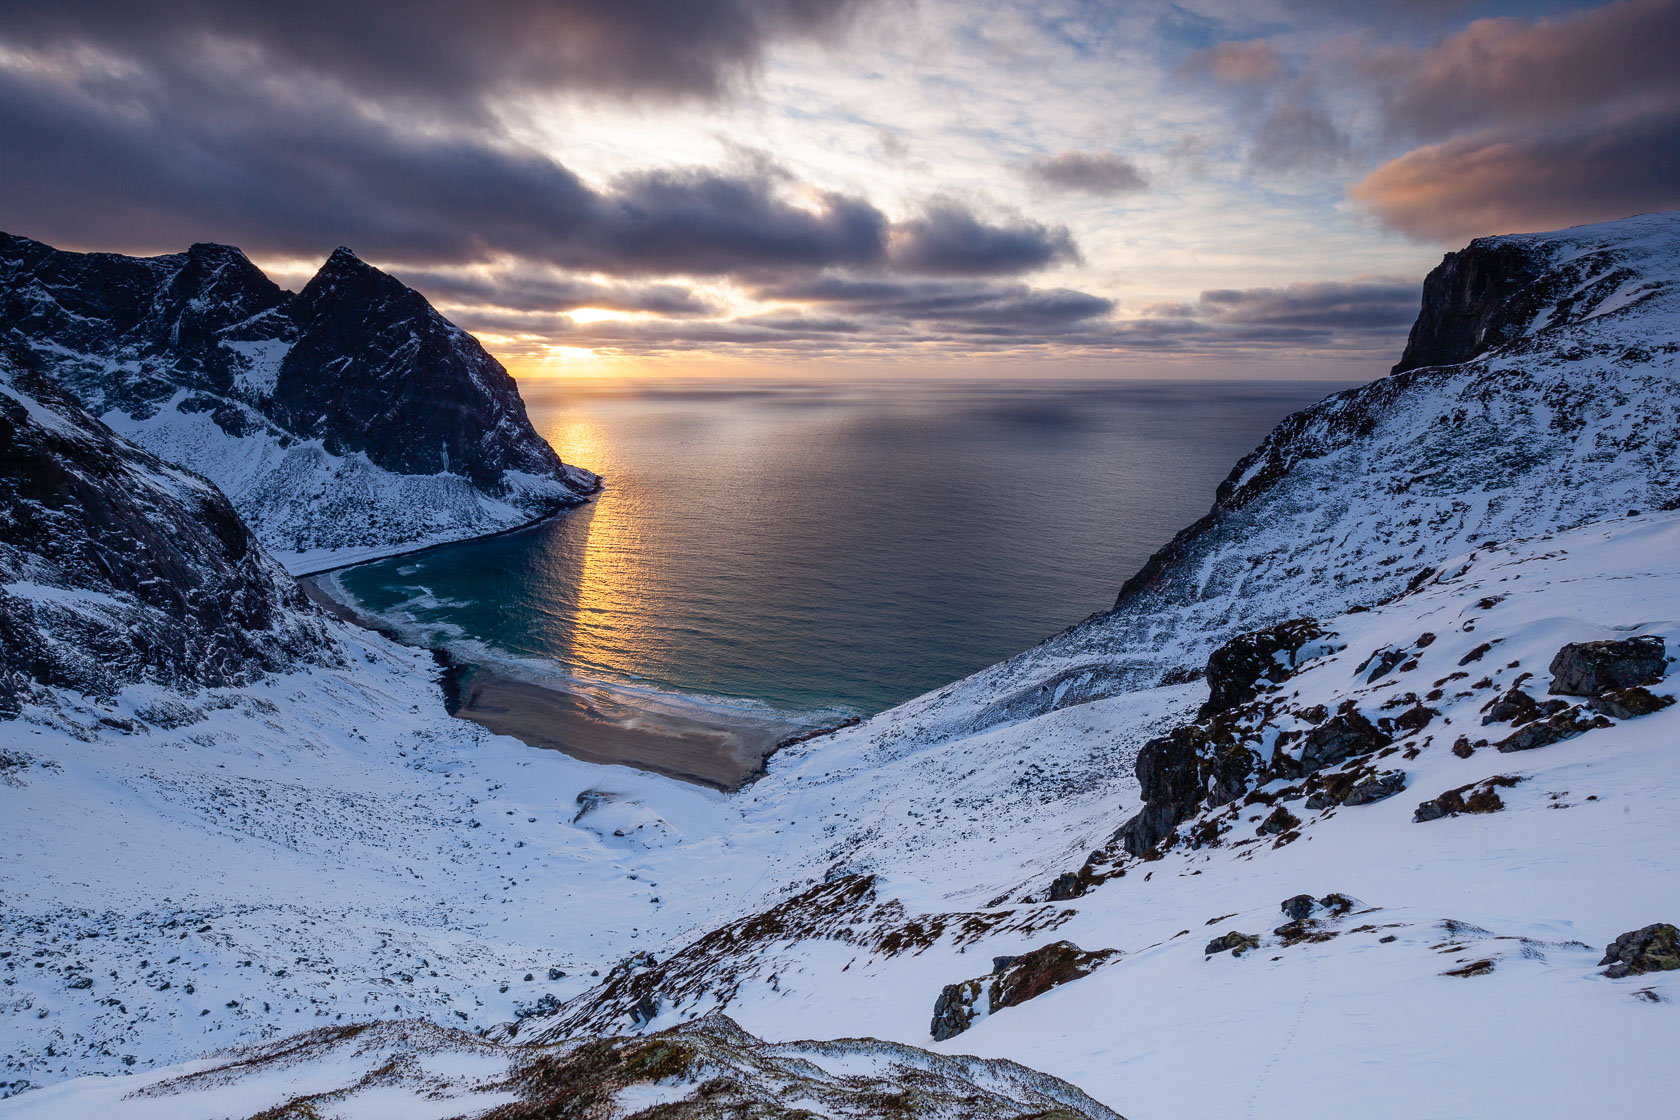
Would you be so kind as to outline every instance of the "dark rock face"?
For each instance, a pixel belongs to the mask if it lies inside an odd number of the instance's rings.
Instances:
[[[1264,678],[1279,683],[1293,673],[1296,667],[1296,652],[1309,641],[1322,636],[1323,630],[1313,618],[1299,618],[1265,629],[1240,635],[1223,644],[1210,655],[1205,674],[1211,694],[1199,713],[1205,716],[1235,707],[1255,697],[1257,683]]]
[[[1629,639],[1568,644],[1562,647],[1551,662],[1550,668],[1553,678],[1549,691],[1553,694],[1591,696],[1607,691],[1652,684],[1661,679],[1666,671],[1666,653],[1663,639],[1655,636],[1642,636]]]
[[[937,1001],[930,1031],[935,1039],[942,1041],[965,1031],[979,1014],[995,1012],[1028,1001],[1058,986],[1086,976],[1099,965],[1118,954],[1118,950],[1084,951],[1070,941],[1057,941],[1018,956],[994,958],[993,972],[987,976],[944,986]]]
[[[1603,715],[1625,720],[1651,714],[1675,703],[1673,697],[1655,694],[1643,687],[1634,687],[1612,691],[1588,700],[1588,706]]]
[[[1544,304],[1533,286],[1545,266],[1526,246],[1479,239],[1460,251],[1451,253],[1425,278],[1421,311],[1411,331],[1401,359],[1391,372],[1464,362],[1519,335]]]
[[[1310,773],[1349,758],[1370,753],[1389,745],[1391,739],[1357,711],[1349,711],[1335,716],[1305,734],[1302,741],[1301,765],[1303,773]]]
[[[1680,932],[1675,925],[1667,923],[1655,923],[1638,930],[1622,934],[1608,946],[1600,965],[1609,965],[1604,974],[1611,979],[1650,972],[1680,969]]]
[[[97,414],[114,408],[141,419],[153,415],[182,389],[190,393],[176,408],[208,413],[229,436],[264,431],[282,442],[317,439],[334,455],[365,454],[374,465],[400,475],[455,474],[488,493],[520,493],[523,474],[561,487],[560,499],[586,493],[598,485],[594,475],[566,466],[532,427],[513,379],[472,337],[449,323],[419,294],[340,247],[299,294],[279,289],[235,247],[199,244],[184,253],[148,258],[62,252],[25,238],[0,233],[0,332],[33,352],[39,364]]]
[[[209,482],[161,461],[118,436],[88,414],[24,355],[0,345],[0,583],[30,591],[0,591],[0,716],[15,715],[34,685],[57,686],[104,698],[132,681],[148,680],[174,687],[233,685],[301,661],[337,658],[327,631],[294,582],[261,551],[227,501]]]
[[[1083,896],[1086,892],[1088,884],[1074,872],[1064,872],[1053,881],[1049,889],[1047,897],[1049,901],[1066,901]]]

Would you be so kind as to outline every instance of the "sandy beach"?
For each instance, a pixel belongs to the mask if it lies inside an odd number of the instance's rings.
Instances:
[[[794,723],[772,718],[730,719],[727,714],[700,709],[692,716],[636,703],[633,696],[585,685],[569,688],[514,677],[479,664],[463,664],[453,669],[454,715],[536,747],[557,750],[587,762],[626,765],[731,793],[762,772],[763,761],[783,742],[809,737],[811,732]],[[390,629],[347,604],[324,576],[300,577],[299,584],[315,603],[339,619],[395,637]]]

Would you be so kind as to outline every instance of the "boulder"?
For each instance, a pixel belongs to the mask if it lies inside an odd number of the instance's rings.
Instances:
[[[1680,932],[1675,925],[1667,923],[1654,923],[1641,929],[1621,934],[1607,948],[1600,965],[1608,965],[1603,975],[1612,978],[1618,978],[1650,972],[1680,969]]]
[[[1310,773],[1349,758],[1371,753],[1389,744],[1392,740],[1355,709],[1335,716],[1304,734],[1300,765],[1304,773]]]
[[[1587,704],[1595,711],[1603,715],[1625,720],[1654,713],[1675,703],[1673,697],[1655,694],[1640,685],[1627,688],[1608,692],[1590,699]]]
[[[1315,904],[1313,897],[1308,894],[1299,894],[1283,901],[1280,908],[1292,921],[1302,921],[1309,916]]]
[[[1342,803],[1349,805],[1362,805],[1377,802],[1402,792],[1406,787],[1406,777],[1403,771],[1392,770],[1366,776],[1354,785]]]
[[[1300,819],[1290,812],[1286,807],[1279,805],[1260,823],[1258,830],[1259,835],[1280,835],[1298,827],[1301,823]]]
[[[1641,636],[1627,639],[1567,644],[1561,648],[1549,665],[1553,678],[1549,691],[1555,695],[1595,696],[1604,692],[1651,684],[1661,679],[1667,670],[1664,639],[1656,636]]]
[[[1205,957],[1228,951],[1234,956],[1239,956],[1248,951],[1259,947],[1259,936],[1233,931],[1228,932],[1210,941],[1204,949]]]
[[[1063,872],[1052,882],[1047,895],[1049,901],[1064,901],[1078,898],[1085,894],[1089,884],[1074,872]]]

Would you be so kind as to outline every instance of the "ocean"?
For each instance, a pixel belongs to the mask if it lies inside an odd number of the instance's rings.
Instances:
[[[1121,583],[1180,529],[1207,511],[1218,482],[1284,416],[1346,386],[1321,382],[607,384],[526,382],[521,385],[534,425],[567,459],[604,475],[606,490],[588,505],[525,531],[347,569],[336,582],[357,605],[419,642],[446,645],[462,657],[539,678],[546,675],[675,703],[772,712],[801,724],[878,711],[1016,653],[1111,604]]]

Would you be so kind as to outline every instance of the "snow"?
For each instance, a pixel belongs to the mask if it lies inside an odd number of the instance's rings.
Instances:
[[[443,715],[429,656],[334,622],[349,661],[185,699],[135,687],[106,707],[73,697],[0,728],[11,762],[0,778],[0,1094],[0,1116],[153,1115],[247,1115],[306,1091],[352,1084],[390,1051],[330,1046],[293,1065],[223,1079],[194,1098],[135,1095],[130,1088],[209,1069],[201,1055],[328,1025],[377,1022],[375,1041],[423,1020],[523,1042],[662,1029],[719,1009],[772,1042],[853,1036],[1015,1061],[1069,1081],[1130,1118],[1666,1115],[1679,1088],[1680,972],[1606,979],[1596,962],[1617,934],[1680,917],[1680,704],[1525,753],[1453,752],[1454,739],[1499,740],[1509,728],[1481,724],[1484,704],[1519,680],[1539,700],[1561,644],[1648,633],[1680,656],[1680,511],[1668,510],[1680,422],[1671,385],[1680,321],[1669,273],[1680,260],[1672,215],[1601,229],[1540,236],[1561,260],[1597,239],[1661,286],[1530,338],[1459,370],[1418,372],[1327,403],[1265,448],[1292,464],[1275,484],[1246,462],[1238,476],[1261,490],[1184,558],[1173,587],[975,677],[772,757],[767,777],[734,796],[534,749]],[[1373,718],[1412,693],[1438,712],[1380,763],[1406,775],[1402,794],[1368,805],[1307,810],[1291,843],[1257,834],[1265,803],[1242,805],[1219,846],[1180,844],[1067,902],[1045,902],[1048,884],[1101,848],[1140,805],[1133,764],[1144,742],[1192,719],[1207,686],[1159,681],[1240,630],[1306,613],[1327,630],[1271,694],[1295,708],[1351,704]],[[1061,940],[1124,953],[1087,975],[934,1044],[928,1026],[941,987],[987,974],[991,959]],[[336,1101],[342,1116],[480,1114],[493,1056],[460,1031],[426,1044],[454,1094],[432,1099],[407,1081]],[[1419,801],[1501,774],[1501,812],[1413,821]],[[1285,944],[1279,902],[1302,892],[1356,899],[1348,914],[1318,916],[1320,938]],[[658,1017],[637,1028],[617,979],[656,978]],[[865,1049],[800,1052],[833,1075],[870,1071]],[[1380,649],[1414,650],[1417,663],[1370,682],[1366,659]],[[1207,941],[1232,929],[1261,937],[1256,951],[1205,955]],[[566,1002],[558,1014],[515,1017],[545,994]],[[1338,441],[1336,423],[1370,417],[1358,441]],[[131,735],[98,720],[139,719]]]

